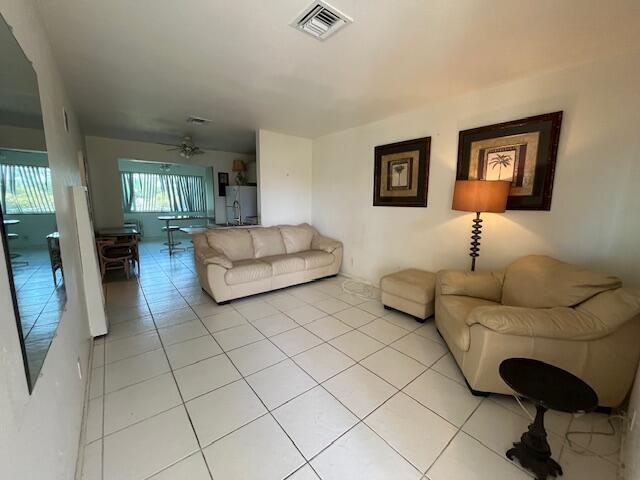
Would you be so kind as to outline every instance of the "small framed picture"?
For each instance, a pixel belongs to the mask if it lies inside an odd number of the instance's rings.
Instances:
[[[563,111],[513,121],[461,131],[459,135],[457,174],[457,180],[477,179],[486,180],[509,180],[512,184],[507,206],[508,210],[550,210],[557,152]]]
[[[218,195],[223,197],[226,196],[226,188],[229,184],[229,174],[226,172],[218,172]]]
[[[390,144],[375,147],[374,184],[374,191],[373,206],[382,206],[427,207],[430,148],[431,137],[417,139]]]

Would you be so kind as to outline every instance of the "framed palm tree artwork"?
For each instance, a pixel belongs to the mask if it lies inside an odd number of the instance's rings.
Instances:
[[[375,147],[374,184],[374,193],[373,206],[382,206],[427,207],[427,201],[430,152],[431,137],[426,137],[413,140],[404,141]]]
[[[459,137],[457,175],[458,180],[478,179],[483,180],[511,180],[511,190],[506,209],[513,210],[550,210],[555,169],[562,117],[562,111],[461,131]]]

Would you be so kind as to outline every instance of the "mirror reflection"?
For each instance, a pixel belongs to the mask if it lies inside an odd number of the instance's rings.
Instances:
[[[51,172],[47,155],[37,79],[31,64],[20,48],[5,20],[0,18],[0,55],[3,65],[3,74],[0,79],[0,210],[2,237],[18,325],[29,389],[33,389],[56,331],[66,300],[58,231],[57,231]]]

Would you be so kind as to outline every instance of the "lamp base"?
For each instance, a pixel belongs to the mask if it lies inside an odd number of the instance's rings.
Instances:
[[[475,271],[475,267],[476,259],[479,255],[480,247],[481,232],[482,226],[482,221],[483,221],[480,217],[480,212],[476,212],[476,217],[473,221],[473,225],[471,239],[470,255],[472,258],[471,271]]]

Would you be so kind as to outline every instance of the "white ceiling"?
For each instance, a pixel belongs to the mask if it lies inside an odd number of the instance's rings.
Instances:
[[[262,128],[308,137],[313,137],[380,119],[440,98],[495,84],[543,70],[560,67],[640,45],[640,0],[329,0],[355,21],[324,43],[291,28],[288,24],[310,2],[306,0],[38,0],[40,11],[86,134],[147,141],[176,141],[189,128],[184,119],[191,113],[214,120],[209,126],[191,128],[195,140],[205,147],[246,153],[254,150],[254,130]]]

